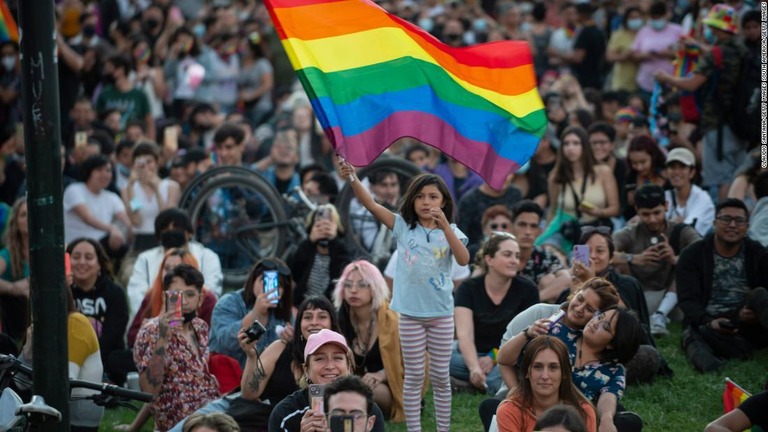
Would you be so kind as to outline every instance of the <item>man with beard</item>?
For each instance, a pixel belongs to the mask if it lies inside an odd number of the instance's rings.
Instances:
[[[749,215],[746,205],[739,199],[727,199],[717,205],[713,233],[694,243],[682,252],[676,266],[676,280],[680,306],[684,315],[683,345],[688,358],[697,369],[703,372],[715,372],[723,366],[725,358],[746,358],[754,349],[768,346],[768,292],[764,287],[768,286],[768,251],[761,245],[747,236],[749,225]]]
[[[281,194],[292,194],[295,187],[301,186],[301,180],[298,172],[296,168],[299,161],[298,138],[296,131],[292,129],[286,129],[276,133],[270,152],[269,156],[254,164],[253,168],[260,172],[278,191]]]
[[[701,238],[694,228],[684,223],[673,223],[665,218],[668,206],[663,189],[657,185],[644,185],[635,192],[635,208],[640,221],[636,224],[630,225],[614,233],[613,238],[616,250],[613,262],[618,270],[637,279],[644,289],[646,301],[650,314],[651,333],[655,336],[667,335],[666,323],[668,314],[673,310],[677,303],[677,295],[674,280],[674,270],[680,251],[690,244]]]

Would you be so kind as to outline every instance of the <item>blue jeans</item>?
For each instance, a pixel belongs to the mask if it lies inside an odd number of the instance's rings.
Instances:
[[[450,365],[450,375],[455,378],[466,381],[470,381],[470,373],[458,348],[458,342],[454,340]],[[487,394],[491,395],[495,395],[502,383],[502,379],[500,373],[498,365],[494,365],[490,372],[486,376]],[[484,353],[478,353],[478,358],[487,355]]]

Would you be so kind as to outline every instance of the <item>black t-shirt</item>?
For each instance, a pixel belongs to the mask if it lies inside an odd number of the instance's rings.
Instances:
[[[458,202],[458,219],[457,223],[459,228],[468,238],[468,246],[482,242],[482,233],[481,220],[483,212],[488,208],[494,205],[501,204],[511,209],[516,203],[522,199],[522,193],[516,186],[509,186],[501,197],[491,197],[482,192],[478,186],[465,194]]]
[[[78,311],[87,317],[91,323],[98,337],[102,359],[106,360],[111,351],[125,349],[123,339],[128,323],[128,306],[124,290],[106,278],[100,278],[96,283],[93,289],[88,292],[73,284],[72,293]]]
[[[768,430],[768,403],[768,391],[764,391],[761,393],[755,394],[742,403],[738,408],[740,410],[748,417],[752,426],[758,426],[764,430]]]
[[[499,305],[495,305],[487,294],[484,285],[484,276],[475,277],[464,281],[458,288],[455,295],[455,307],[465,307],[471,309],[473,313],[474,335],[477,352],[481,354],[489,352],[493,349],[498,347],[508,324],[516,315],[539,302],[539,296],[538,289],[534,283],[525,277],[519,275],[514,278],[506,295]]]
[[[263,391],[260,399],[263,401],[269,400],[273,406],[294,392],[299,389],[295,380],[292,368],[292,349],[290,344],[287,344],[277,361],[273,372]]]
[[[299,432],[302,417],[309,407],[308,389],[303,389],[295,392],[284,399],[274,408],[269,418],[268,432]],[[385,432],[385,424],[383,415],[379,407],[374,403],[372,415],[376,416],[372,432]]]
[[[574,50],[583,49],[586,54],[582,62],[573,64],[572,68],[576,77],[583,89],[590,88],[601,89],[603,61],[606,50],[606,44],[604,36],[594,24],[582,27],[574,43]]]

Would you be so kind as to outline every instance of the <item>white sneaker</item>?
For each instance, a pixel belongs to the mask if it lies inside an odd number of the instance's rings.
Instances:
[[[657,312],[652,314],[650,318],[650,326],[651,334],[656,337],[666,336],[669,335],[669,331],[667,330],[666,325],[669,320],[666,316],[661,313]]]

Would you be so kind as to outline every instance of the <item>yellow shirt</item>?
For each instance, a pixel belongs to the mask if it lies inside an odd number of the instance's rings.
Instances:
[[[637,90],[636,76],[638,69],[638,64],[631,61],[623,61],[614,63],[612,74],[612,79],[611,86],[613,90],[625,90],[629,92],[633,92]],[[635,38],[635,34],[624,29],[619,29],[613,33],[608,43],[607,50],[623,54],[631,50]]]

